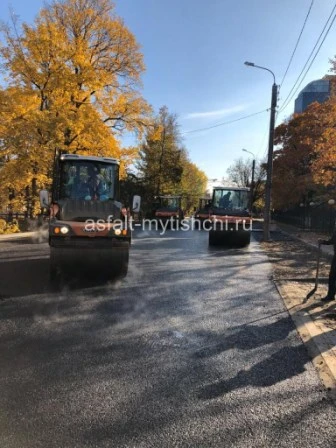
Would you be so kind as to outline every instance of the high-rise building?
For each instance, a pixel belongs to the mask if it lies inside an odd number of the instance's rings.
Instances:
[[[310,82],[304,89],[302,89],[295,101],[294,113],[301,113],[305,111],[308,106],[314,102],[322,103],[330,98],[330,97],[335,96],[336,90],[336,76],[327,75],[324,78]]]

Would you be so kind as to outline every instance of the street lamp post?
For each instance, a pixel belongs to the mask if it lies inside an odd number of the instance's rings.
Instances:
[[[273,161],[274,134],[275,120],[275,113],[277,105],[277,95],[278,89],[276,84],[275,77],[274,73],[269,69],[255,64],[251,62],[245,62],[245,65],[265,70],[271,73],[273,77],[270,120],[269,138],[268,153],[267,170],[267,174],[265,190],[265,197],[264,220],[264,241],[270,241],[270,232],[271,210],[271,195],[272,183]]]
[[[243,151],[252,155],[253,156],[252,167],[251,187],[250,201],[250,205],[251,215],[252,213],[253,200],[254,192],[254,186],[255,168],[255,162],[256,156],[252,152],[247,150],[243,148],[242,151]]]

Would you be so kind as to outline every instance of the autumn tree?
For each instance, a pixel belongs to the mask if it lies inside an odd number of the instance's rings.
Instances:
[[[233,164],[227,169],[227,174],[230,181],[234,182],[237,186],[242,187],[247,187],[251,185],[252,164],[247,160],[242,158],[238,158],[240,159],[235,160]]]
[[[205,173],[197,167],[197,165],[187,159],[183,164],[183,172],[181,180],[181,191],[183,199],[183,207],[186,212],[189,212],[199,205],[199,199],[205,195],[206,188],[207,184],[207,177]]]
[[[3,43],[0,51],[2,68],[6,74],[5,83],[0,90],[0,158],[5,161],[1,174],[2,178],[0,196],[6,198],[9,188],[14,188],[16,201],[21,203],[29,188],[36,191],[28,193],[35,195],[38,188],[49,183],[55,147],[73,153],[108,156],[121,159],[123,174],[127,165],[133,162],[135,150],[124,151],[120,142],[120,137],[124,131],[134,132],[140,136],[148,122],[150,108],[140,94],[142,74],[144,70],[143,57],[134,36],[115,13],[113,4],[108,0],[65,0],[55,1],[41,10],[33,25],[23,24],[20,30],[16,24],[2,27]]]
[[[140,159],[138,167],[148,191],[149,195],[153,196],[161,194],[174,194],[179,188],[181,182],[183,170],[183,164],[186,159],[186,152],[182,145],[176,115],[169,113],[168,108],[165,106],[160,109],[158,114],[154,119],[151,127],[147,129],[144,140],[140,149]]]
[[[275,208],[287,208],[309,200],[314,196],[323,196],[325,187],[334,183],[336,179],[334,168],[336,154],[335,152],[336,136],[334,130],[334,125],[336,118],[336,104],[331,100],[321,104],[317,103],[311,104],[303,113],[294,115],[286,122],[277,127],[275,131],[275,143],[278,147],[274,153],[273,178],[273,199]]]
[[[310,143],[313,148],[313,156],[311,162],[312,177],[315,183],[322,186],[335,188],[336,180],[336,131],[335,127],[336,119],[336,101],[334,98],[322,104],[317,104],[317,103],[309,108],[307,118],[307,126],[314,126],[315,133]]]
[[[287,208],[302,202],[308,202],[313,198],[317,200],[323,200],[330,195],[330,190],[334,190],[336,179],[336,131],[335,126],[336,120],[335,77],[331,75],[330,80],[333,93],[330,99],[322,103],[312,103],[302,114],[295,114],[275,129],[275,143],[277,147],[274,153],[273,186],[273,203],[276,208]],[[336,60],[332,60],[331,72],[336,72]]]
[[[165,105],[154,118],[152,124],[146,131],[144,139],[140,149],[140,158],[137,166],[139,175],[145,190],[149,207],[155,197],[161,195],[181,195],[183,207],[187,211],[198,204],[199,197],[203,196],[206,188],[207,178],[204,172],[199,169],[195,164],[190,161],[187,150],[183,145],[179,130],[179,127],[176,115],[169,112]]]

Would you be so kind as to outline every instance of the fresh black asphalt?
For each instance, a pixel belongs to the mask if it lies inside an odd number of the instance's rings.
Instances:
[[[132,245],[129,272],[126,278],[105,284],[82,278],[68,284],[57,294],[48,287],[48,247],[45,243],[8,241],[0,243],[0,448],[60,448],[111,447],[115,448],[180,447],[285,447],[336,447],[336,408],[325,391],[272,281],[270,263],[255,239],[248,248],[208,248],[206,232],[168,232],[161,237],[158,232],[137,232]]]

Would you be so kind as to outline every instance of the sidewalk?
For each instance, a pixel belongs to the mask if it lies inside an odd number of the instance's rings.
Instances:
[[[312,278],[302,278],[299,274],[297,279],[294,274],[293,278],[274,278],[275,284],[294,323],[301,338],[308,350],[324,384],[331,392],[332,398],[336,401],[336,301],[330,302],[324,305],[319,299],[326,294],[327,290],[326,285],[328,272],[330,265],[330,259],[333,254],[333,246],[327,246],[323,245],[321,249],[324,264],[320,280],[320,284],[315,294],[306,301],[307,294],[314,288],[314,283]],[[277,223],[277,230],[281,232],[284,236],[289,236],[295,240],[306,245],[313,251],[313,256],[318,253],[318,238],[328,239],[330,235],[319,233],[305,231],[289,225]],[[288,253],[286,257],[295,260],[295,253]],[[313,275],[316,271],[316,261],[315,263]]]
[[[278,230],[279,230],[283,233],[290,235],[291,237],[301,241],[306,244],[313,248],[318,249],[318,239],[329,239],[331,235],[324,233],[311,232],[306,230],[300,229],[294,226],[282,223],[277,222],[276,225]],[[321,245],[321,252],[327,255],[333,256],[334,253],[332,245]]]

